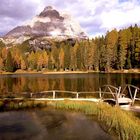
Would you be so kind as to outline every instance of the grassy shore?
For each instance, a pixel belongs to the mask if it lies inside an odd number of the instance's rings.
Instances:
[[[83,101],[71,101],[67,100],[63,101],[38,101],[26,99],[22,100],[22,99],[15,100],[11,99],[7,99],[3,100],[0,100],[0,111],[28,109],[37,108],[48,107],[52,107],[58,109],[72,111],[76,111],[80,112],[85,113],[85,114],[97,119],[101,125],[104,130],[108,133],[117,135],[120,140],[140,140],[140,122],[139,118],[135,117],[135,115],[129,112],[122,111],[119,107],[113,107],[104,103],[85,102]]]
[[[93,116],[97,117],[101,125],[104,129],[106,131],[109,133],[115,132],[115,133],[118,137],[121,140],[140,140],[140,123],[139,119],[134,116],[133,114],[126,112],[122,111],[119,107],[112,107],[109,105],[103,103],[95,104],[97,103],[85,102],[66,101],[62,101],[60,102],[56,102],[55,107],[59,109],[71,110],[75,111],[79,111],[84,113],[87,115]]]
[[[53,71],[44,70],[40,71],[34,70],[31,71],[30,69],[30,71],[26,70],[18,70],[14,72],[12,72],[0,71],[0,74],[80,74],[84,73],[82,74],[87,73],[136,73],[140,74],[140,69],[130,69],[128,70],[112,70],[108,72],[102,71],[96,71],[92,70],[82,71],[79,70],[75,71],[61,71],[51,70]]]

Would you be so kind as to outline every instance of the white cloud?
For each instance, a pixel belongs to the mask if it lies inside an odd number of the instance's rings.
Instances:
[[[115,27],[119,28],[131,25],[131,24],[140,23],[139,12],[140,14],[140,7],[138,6],[137,5],[134,9],[126,10],[126,12],[125,12],[121,9],[115,9],[111,11],[107,12],[103,12],[101,15],[102,23],[101,28],[112,29]]]
[[[140,4],[138,4],[138,1],[124,1],[126,2],[119,3],[116,5],[111,9],[107,11],[103,11],[100,15],[100,19],[102,20],[102,24],[100,28],[104,28],[108,30],[110,30],[114,28],[116,28],[120,29],[120,28],[132,25],[136,23],[139,24],[140,22],[139,14],[140,12]]]

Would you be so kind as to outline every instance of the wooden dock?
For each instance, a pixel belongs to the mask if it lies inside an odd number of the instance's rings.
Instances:
[[[43,91],[36,93],[28,93],[28,96],[28,97],[33,99],[36,100],[67,100],[65,99],[80,101],[85,101],[102,102],[106,102],[112,105],[125,106],[132,106],[134,105],[136,100],[139,101],[140,101],[140,95],[138,99],[137,95],[140,93],[140,89],[137,87],[133,85],[126,85],[123,87],[118,87],[118,88],[111,85],[105,85],[101,87],[100,87],[98,91],[90,91],[92,92],[86,91],[82,92],[72,91],[52,90],[48,91]],[[23,93],[26,94],[27,94],[27,93]]]

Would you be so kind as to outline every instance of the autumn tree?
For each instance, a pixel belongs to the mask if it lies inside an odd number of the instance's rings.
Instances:
[[[36,54],[32,51],[28,56],[28,67],[32,69],[36,69],[37,67]]]
[[[64,44],[66,45],[62,46],[64,50],[64,67],[65,69],[69,69],[70,67],[70,62],[71,64],[70,59],[70,55],[71,57],[70,50],[70,45],[68,44]]]
[[[54,62],[54,68],[59,69],[59,65],[60,67],[59,62],[59,48],[55,47],[57,46],[52,46],[52,51],[51,51]]]
[[[62,46],[60,49],[59,57],[59,61],[60,67],[59,65],[60,69],[64,69],[64,54],[65,56],[64,52],[64,48]]]
[[[0,56],[0,70],[4,70],[4,63],[2,58]]]
[[[117,56],[117,46],[116,48],[118,39],[118,33],[116,29],[112,30],[112,31],[107,33],[106,36],[105,40],[106,42],[105,41],[106,47],[106,51],[105,49],[106,55],[106,70],[109,71],[110,71],[110,70],[115,64],[115,63]]]
[[[71,47],[70,50],[71,54],[70,59],[70,63],[71,61],[70,66],[71,70],[76,70],[77,66],[76,59],[76,47]]]
[[[117,54],[118,58],[117,59],[118,63],[117,67],[119,68],[117,69],[123,69],[125,64],[126,59],[127,47],[127,35],[125,31],[120,30],[118,40]]]
[[[5,65],[5,70],[9,72],[13,72],[14,70],[14,68],[13,59],[10,51],[8,51]]]
[[[96,38],[93,40],[91,41],[94,42],[94,47],[93,60],[94,67],[95,71],[99,71],[100,59],[100,50],[98,49],[100,49],[98,45],[98,39]]]
[[[25,58],[22,57],[20,58],[21,62],[21,68],[22,70],[26,70],[27,68],[27,62]]]

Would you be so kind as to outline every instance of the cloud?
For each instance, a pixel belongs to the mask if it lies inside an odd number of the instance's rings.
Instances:
[[[4,35],[5,34],[12,29],[17,26],[22,24],[23,21],[27,19],[32,17],[35,13],[37,5],[33,0],[27,1],[29,0],[21,0],[23,1],[15,0],[1,0],[0,5],[0,35]]]
[[[125,27],[135,24],[140,24],[140,20],[139,16],[140,10],[140,1],[138,0],[97,0],[58,0],[21,0],[23,1],[15,0],[1,0],[0,17],[0,34],[5,33],[7,32],[13,28],[18,25],[20,25],[25,21],[30,19],[34,16],[38,14],[43,10],[45,6],[51,5],[55,7],[57,9],[61,11],[66,11],[72,15],[75,19],[79,21],[80,24],[88,34],[93,36],[105,33],[109,30],[115,28],[119,29]]]
[[[114,28],[120,28],[131,25],[132,24],[138,23],[139,25],[140,21],[139,17],[140,9],[140,4],[135,0],[131,0],[127,1],[121,0],[120,2],[113,6],[113,8],[107,11],[103,11],[100,15],[100,17],[102,20],[102,24],[101,28],[111,29]]]
[[[35,2],[26,0],[18,1],[20,0],[1,0],[0,13],[0,17],[7,17],[17,19],[25,19],[34,14],[35,12],[36,6],[38,5],[35,5]]]

